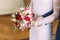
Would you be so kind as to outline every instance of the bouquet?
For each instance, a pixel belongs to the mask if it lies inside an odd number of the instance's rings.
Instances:
[[[23,31],[25,29],[30,27],[30,24],[31,26],[34,21],[33,20],[34,14],[30,8],[26,7],[25,8],[23,7],[21,8],[19,8],[17,12],[12,14],[11,19],[11,20],[13,23],[14,28],[15,30],[20,29]]]

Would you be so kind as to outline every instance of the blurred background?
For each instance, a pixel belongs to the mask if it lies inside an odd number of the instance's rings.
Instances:
[[[8,14],[11,13],[16,12],[18,8],[23,7],[24,7],[24,3],[23,0],[0,0],[0,15]]]

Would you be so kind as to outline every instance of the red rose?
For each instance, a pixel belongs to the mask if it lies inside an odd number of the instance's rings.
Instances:
[[[26,17],[25,15],[24,20],[29,21],[30,21],[30,19],[27,15]]]
[[[16,16],[16,20],[20,20],[21,18],[21,16],[19,12],[17,12],[18,14]]]

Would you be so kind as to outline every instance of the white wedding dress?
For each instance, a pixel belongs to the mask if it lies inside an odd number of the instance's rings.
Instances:
[[[31,27],[29,35],[29,40],[52,40],[51,35],[52,35],[51,30],[52,30],[51,25],[51,23],[49,23],[49,24],[38,27],[34,25],[34,27]],[[52,10],[52,0],[31,0],[30,6],[28,7],[32,8],[32,10],[35,14],[35,18],[39,17],[39,16],[43,15],[48,12]],[[45,20],[44,19],[44,21],[45,21]],[[38,22],[39,22],[39,21],[38,20]],[[37,24],[36,23],[36,25],[37,25]]]

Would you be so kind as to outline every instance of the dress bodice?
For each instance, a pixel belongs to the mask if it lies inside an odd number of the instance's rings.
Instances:
[[[33,0],[33,11],[37,17],[38,16],[43,15],[49,11],[52,10],[52,0]]]

